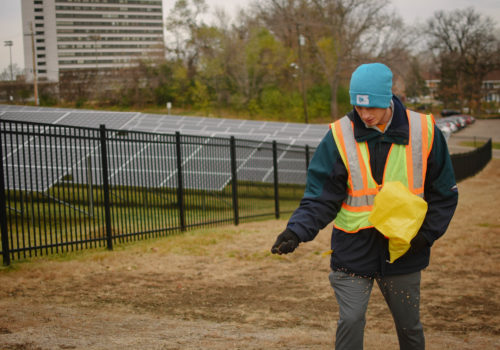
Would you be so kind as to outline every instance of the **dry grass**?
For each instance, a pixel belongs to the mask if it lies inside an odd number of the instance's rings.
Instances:
[[[0,349],[309,349],[332,349],[338,309],[328,280],[329,262],[319,254],[329,249],[329,228],[321,232],[315,241],[301,245],[294,254],[280,257],[271,255],[269,249],[277,235],[285,226],[286,220],[274,220],[196,231],[160,240],[140,242],[117,248],[114,252],[98,251],[71,254],[62,259],[37,259],[2,269],[0,275]],[[456,215],[446,235],[434,245],[430,267],[423,273],[422,292],[422,317],[426,333],[427,349],[491,349],[500,347],[500,243],[500,219],[498,211],[500,160],[493,160],[482,173],[459,184],[460,200]],[[397,341],[391,317],[378,289],[374,288],[368,311],[365,341],[367,349],[398,349]]]

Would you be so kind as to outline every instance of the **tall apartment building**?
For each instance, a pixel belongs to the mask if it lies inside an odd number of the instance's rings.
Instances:
[[[163,33],[162,0],[22,0],[22,13],[24,40],[25,64],[28,81],[33,79],[33,46],[38,80],[58,81],[59,73],[70,70],[89,69],[103,70],[109,68],[117,68],[129,65],[135,60],[150,55],[163,55]]]

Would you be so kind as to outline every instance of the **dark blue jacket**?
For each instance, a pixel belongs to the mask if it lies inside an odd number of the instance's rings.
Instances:
[[[435,126],[433,145],[427,163],[424,198],[428,204],[428,210],[423,224],[418,234],[424,237],[428,244],[424,249],[414,253],[410,252],[404,255],[393,263],[389,263],[388,240],[374,228],[361,230],[353,235],[334,228],[332,233],[331,246],[333,253],[331,257],[331,269],[367,276],[390,275],[418,272],[428,266],[431,246],[446,230],[454,213],[458,199],[458,195],[454,173],[446,142],[440,130]],[[330,130],[329,130],[317,148],[309,166],[305,193],[298,208],[293,213],[286,227],[294,232],[303,243],[314,239],[318,232],[331,222],[336,216],[346,195],[348,173],[340,156]],[[357,142],[367,141],[369,149],[372,174],[377,183],[382,183],[383,173],[388,152],[392,144],[409,144],[409,127],[405,107],[398,98],[393,96],[394,110],[392,121],[384,134],[365,126],[355,110],[347,115],[354,123],[354,135]]]

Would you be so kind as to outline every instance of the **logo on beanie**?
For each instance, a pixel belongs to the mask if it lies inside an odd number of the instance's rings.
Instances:
[[[368,105],[370,104],[369,95],[357,95],[356,97],[356,101],[358,105]]]

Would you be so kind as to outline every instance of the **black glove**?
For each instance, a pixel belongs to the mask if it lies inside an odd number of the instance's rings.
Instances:
[[[280,234],[279,234],[271,250],[272,254],[287,254],[292,252],[296,249],[299,244],[299,239],[297,235],[292,231],[287,229]]]
[[[429,247],[429,244],[427,240],[420,231],[412,240],[410,243],[410,247],[407,253],[408,254],[414,254],[418,253],[427,247]]]

